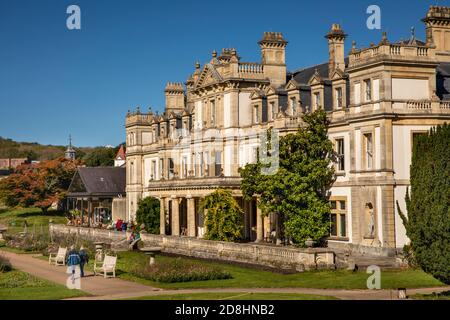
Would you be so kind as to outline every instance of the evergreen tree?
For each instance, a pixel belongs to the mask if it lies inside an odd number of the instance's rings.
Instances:
[[[236,200],[232,195],[231,191],[222,189],[218,189],[204,198],[200,206],[201,210],[207,210],[207,213],[205,217],[205,224],[206,230],[205,239],[220,241],[228,241],[230,242],[242,239],[243,221],[243,212]]]
[[[138,209],[136,212],[136,220],[138,225],[145,224],[145,229],[148,233],[153,234],[160,234],[160,202],[158,199],[151,197],[146,197],[138,202]]]
[[[260,169],[265,165],[260,163],[248,165],[240,171],[242,179],[241,187],[245,198],[248,199],[256,195],[261,198],[259,205],[262,210],[263,214],[276,213],[280,219],[282,229],[279,233],[302,247],[308,238],[319,241],[329,234],[329,221],[330,207],[328,199],[328,194],[334,180],[334,170],[331,165],[334,155],[331,141],[327,138],[327,130],[328,122],[325,111],[319,110],[312,113],[303,115],[304,127],[300,127],[295,134],[290,134],[280,139],[279,162],[279,169],[274,175],[262,175]]]
[[[450,154],[450,125],[446,124],[430,130],[429,134],[418,136],[413,145],[412,162],[410,169],[411,192],[406,194],[407,217],[402,212],[397,202],[398,209],[406,229],[407,235],[411,241],[411,246],[415,260],[421,268],[446,284],[450,284]]]

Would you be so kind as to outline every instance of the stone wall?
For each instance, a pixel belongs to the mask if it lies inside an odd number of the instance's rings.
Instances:
[[[201,258],[222,260],[253,264],[275,268],[288,269],[294,269],[298,271],[321,269],[333,269],[336,267],[335,260],[335,253],[331,250],[324,248],[305,249],[288,247],[281,247],[269,245],[249,243],[242,244],[216,241],[204,240],[195,238],[159,235],[153,235],[145,233],[140,235],[145,246],[157,246],[162,248],[162,252]],[[83,237],[95,241],[102,241],[106,243],[118,242],[123,241],[130,236],[130,232],[123,232],[108,230],[76,227],[60,225],[50,225],[51,232],[62,234],[78,234]]]

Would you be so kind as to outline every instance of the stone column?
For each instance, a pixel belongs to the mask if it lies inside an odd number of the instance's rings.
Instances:
[[[179,236],[180,234],[180,225],[179,206],[179,198],[176,198],[176,196],[172,196],[172,235],[175,236]]]
[[[195,237],[196,235],[196,219],[195,212],[195,199],[191,196],[187,196],[187,215],[188,235],[190,237]]]
[[[160,233],[161,235],[165,235],[166,220],[165,213],[165,198],[160,197]]]
[[[264,226],[264,222],[263,219],[264,219],[261,214],[261,210],[258,206],[258,203],[256,203],[256,232],[256,241],[254,242],[261,242],[263,241],[264,233],[264,229],[263,231]]]

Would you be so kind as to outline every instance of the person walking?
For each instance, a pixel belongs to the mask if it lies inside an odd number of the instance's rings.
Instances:
[[[84,266],[88,263],[89,259],[89,257],[88,253],[84,247],[85,246],[81,246],[79,253],[80,261],[80,273],[81,277],[84,277]]]
[[[67,286],[70,288],[74,288],[79,289],[80,264],[80,257],[74,245],[72,245],[68,254],[67,261],[67,267],[68,265],[67,273],[72,275],[71,276],[67,281],[69,281],[72,283],[67,282]]]

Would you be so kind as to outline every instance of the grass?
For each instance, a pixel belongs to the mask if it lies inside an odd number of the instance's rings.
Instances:
[[[291,274],[283,274],[230,264],[225,263],[213,262],[189,258],[182,259],[195,260],[213,266],[217,266],[231,273],[233,279],[219,280],[197,281],[178,283],[163,283],[155,282],[136,277],[129,272],[134,265],[141,263],[148,263],[148,256],[138,252],[118,252],[117,271],[118,277],[127,280],[133,281],[152,286],[167,289],[210,288],[287,288],[291,287],[312,288],[349,289],[366,289],[366,282],[369,275],[364,272],[354,272],[343,270],[314,271]],[[442,286],[443,284],[429,275],[420,270],[387,270],[381,272],[381,283],[382,289],[395,289],[400,287],[409,288],[432,287]],[[160,255],[156,257],[156,262],[165,260],[176,259],[173,257]]]
[[[446,292],[427,294],[418,294],[411,296],[412,299],[421,300],[450,300],[450,291],[444,291]]]
[[[64,286],[40,279],[24,272],[15,270],[5,273],[0,273],[0,300],[56,300],[83,296],[87,296],[87,294],[79,290],[70,290]]]
[[[331,296],[327,296],[306,294],[282,293],[262,293],[228,292],[211,292],[207,293],[178,294],[168,295],[159,295],[134,298],[131,300],[337,300],[337,298]]]
[[[9,208],[5,209],[0,209],[0,224],[5,224],[8,228],[7,234],[16,234],[24,230],[23,224],[26,221],[28,225],[28,231],[32,232],[35,227],[38,233],[42,227],[44,231],[48,231],[49,220],[53,220],[53,223],[58,224],[63,224],[67,223],[67,218],[62,214],[58,212],[54,211],[50,211],[45,214],[43,214],[41,210],[37,208],[20,208],[12,209]]]

